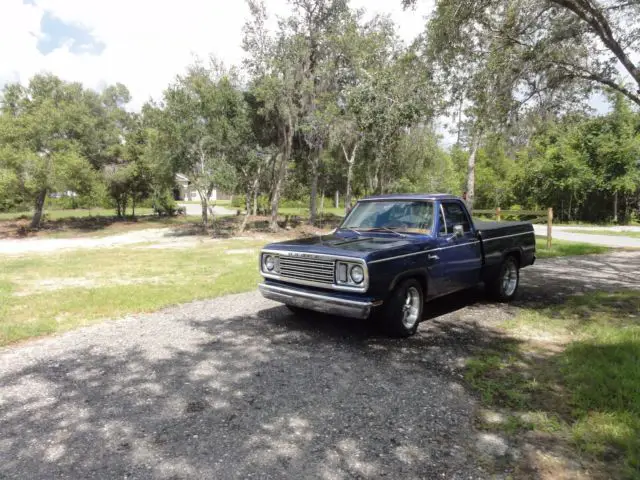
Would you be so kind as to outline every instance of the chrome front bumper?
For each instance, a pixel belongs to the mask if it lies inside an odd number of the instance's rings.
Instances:
[[[259,290],[264,297],[282,303],[328,314],[359,319],[364,319],[368,318],[373,307],[378,306],[382,302],[376,302],[349,300],[316,293],[312,293],[295,288],[290,288],[263,283],[259,284]]]

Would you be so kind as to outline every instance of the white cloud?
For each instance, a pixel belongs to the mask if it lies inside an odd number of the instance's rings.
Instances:
[[[99,88],[105,84],[120,82],[128,86],[133,96],[132,108],[138,108],[150,97],[158,98],[168,83],[198,56],[205,59],[211,53],[228,64],[239,63],[243,54],[241,47],[242,27],[249,13],[244,1],[240,0],[49,0],[32,0],[34,4],[24,4],[22,0],[3,0],[0,4],[0,84],[10,81],[26,82],[35,73],[49,71],[67,80],[82,81],[87,87]],[[88,29],[96,39],[106,45],[100,55],[71,52],[69,44],[63,45],[45,56],[38,51],[37,42],[41,35],[40,22],[45,10],[66,23],[78,24]],[[370,13],[390,13],[405,40],[410,40],[422,31],[424,24],[423,15],[428,12],[430,2],[424,2],[417,12],[403,12],[400,0],[352,0],[352,7],[365,7]],[[287,0],[267,0],[267,7],[272,14],[285,15],[289,8]]]

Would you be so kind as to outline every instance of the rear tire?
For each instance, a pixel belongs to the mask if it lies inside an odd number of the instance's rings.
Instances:
[[[382,309],[378,314],[378,319],[383,328],[393,337],[404,338],[414,335],[422,318],[424,303],[424,293],[421,283],[414,279],[408,279],[399,284],[394,290]]]
[[[510,302],[515,296],[519,286],[519,265],[517,259],[513,256],[506,257],[501,266],[498,274],[495,279],[487,283],[486,287],[489,294],[492,298],[500,302]]]

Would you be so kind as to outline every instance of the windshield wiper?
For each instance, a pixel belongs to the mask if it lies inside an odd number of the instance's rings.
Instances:
[[[341,227],[340,230],[344,230],[351,231],[355,233],[359,236],[363,235],[357,230],[353,228],[347,227]]]
[[[387,231],[395,234],[401,237],[406,237],[406,235],[390,228],[388,227],[377,227],[373,228],[367,230],[369,231]]]

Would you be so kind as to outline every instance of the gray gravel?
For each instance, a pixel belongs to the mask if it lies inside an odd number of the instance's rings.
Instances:
[[[479,436],[471,425],[477,403],[462,385],[461,368],[470,351],[499,335],[490,325],[515,313],[518,305],[504,306],[486,303],[478,290],[437,301],[429,306],[429,316],[415,337],[404,341],[385,338],[361,322],[319,316],[295,317],[286,308],[263,299],[255,292],[188,304],[153,314],[127,318],[0,350],[0,479],[101,478],[171,479],[212,478],[428,478],[466,479],[490,477],[477,463]],[[548,301],[564,292],[610,286],[612,278],[626,282],[614,288],[639,288],[640,254],[623,254],[544,263],[523,272],[522,304]],[[568,268],[576,269],[577,276],[563,272]]]

